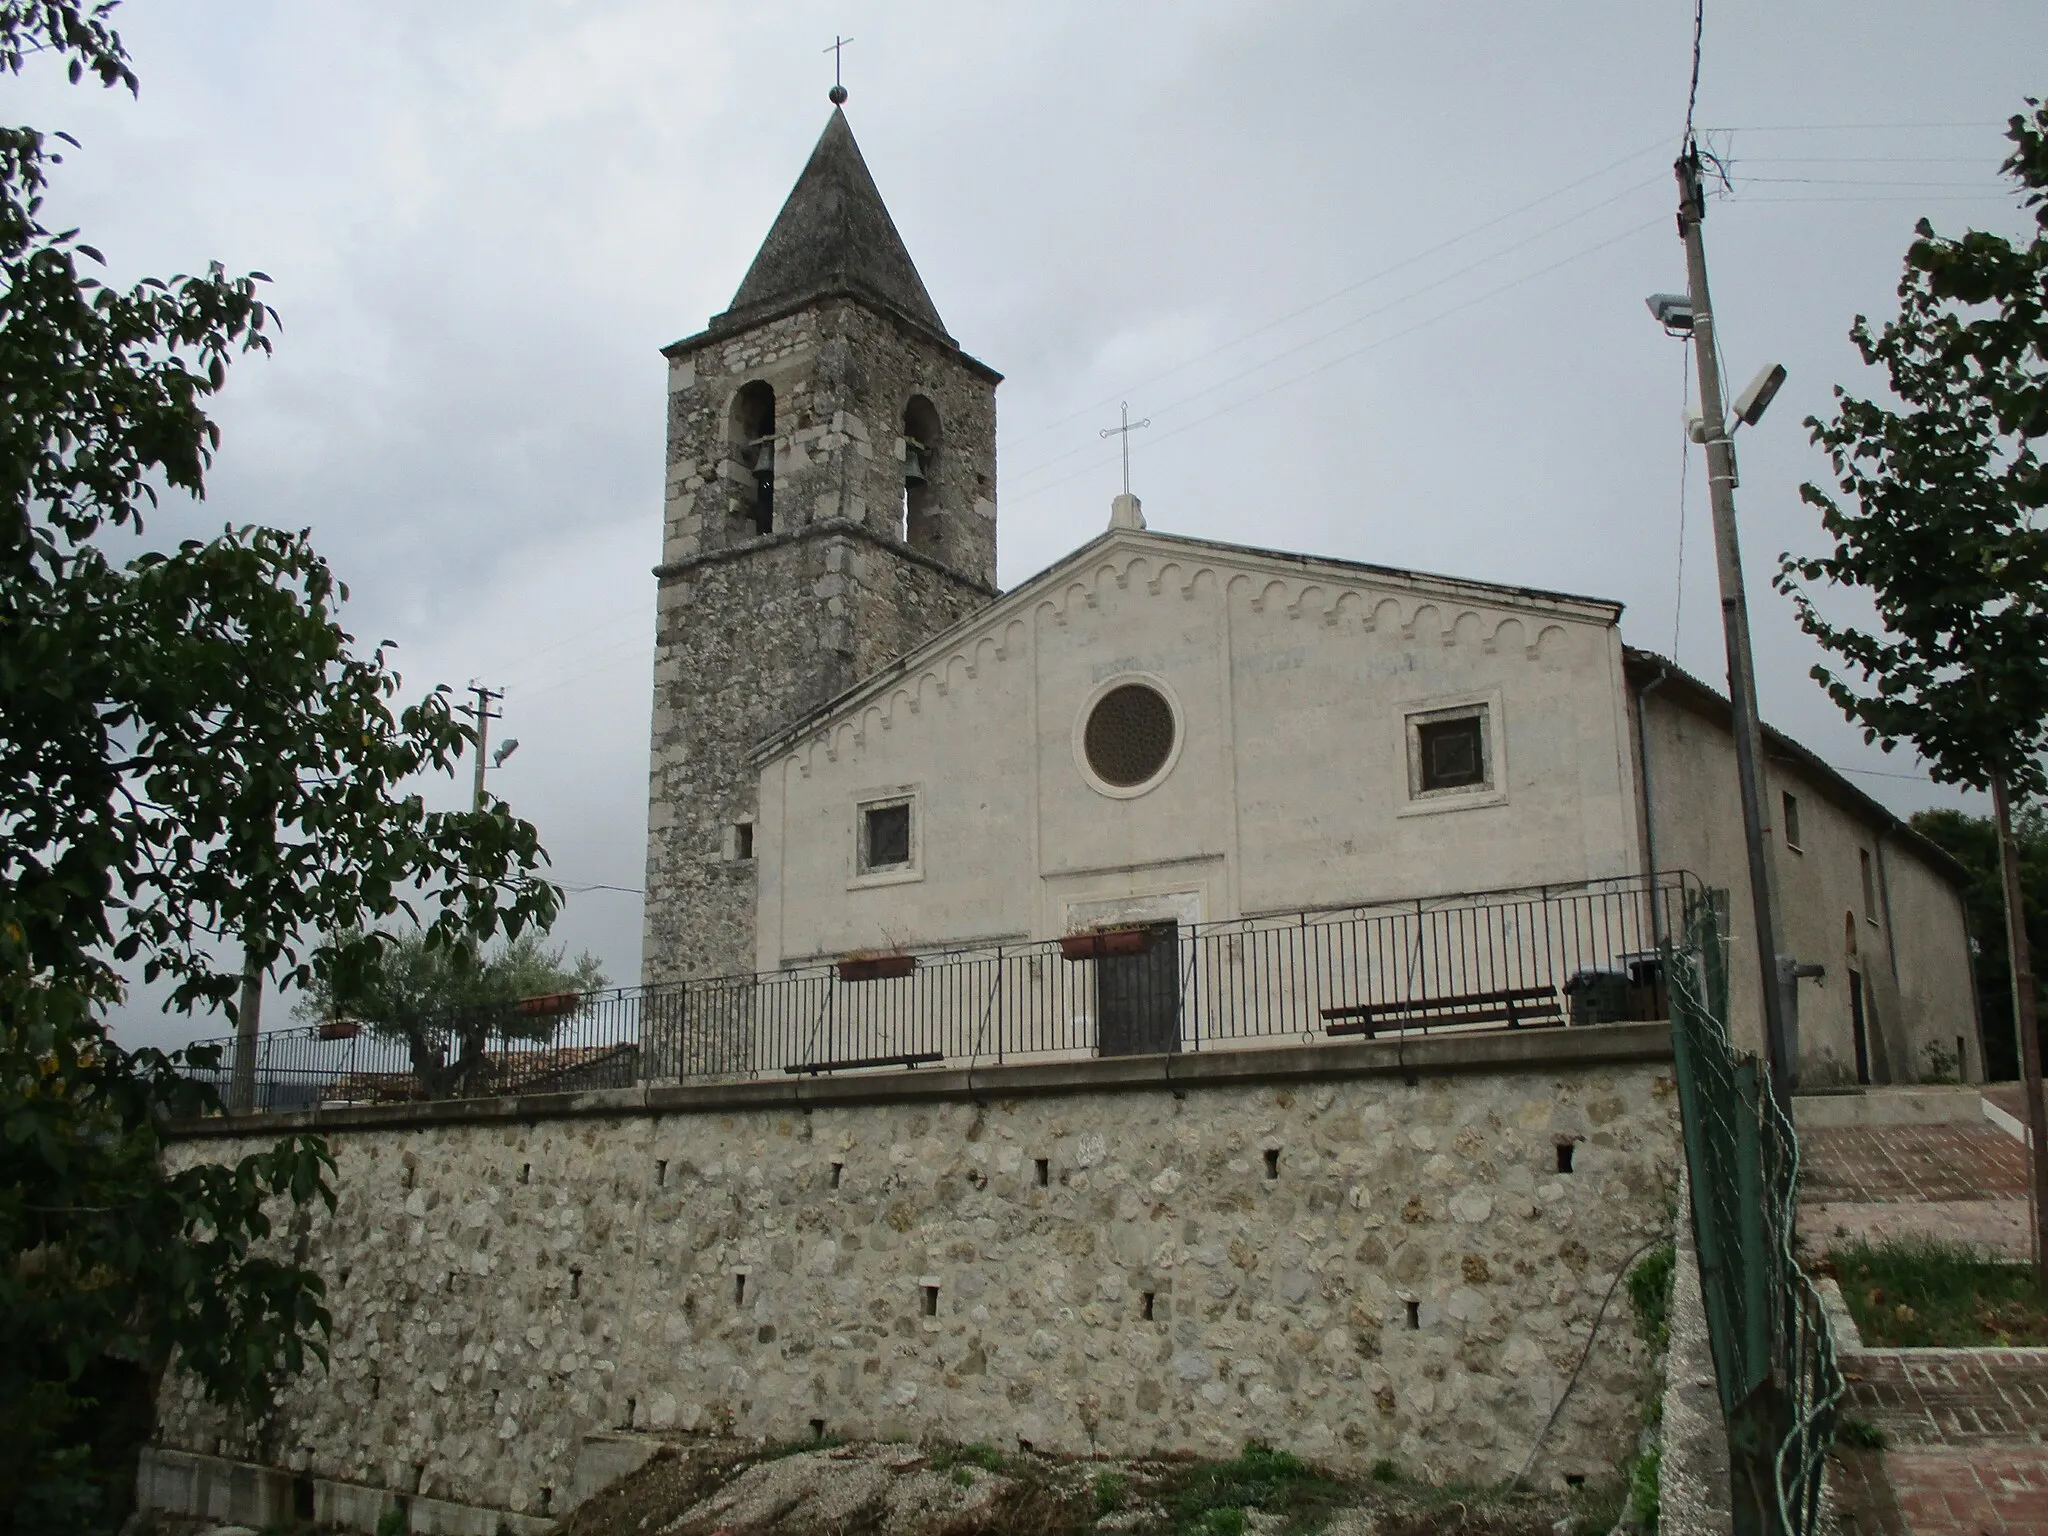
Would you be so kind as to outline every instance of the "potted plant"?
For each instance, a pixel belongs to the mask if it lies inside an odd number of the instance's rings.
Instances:
[[[837,975],[842,982],[860,982],[907,977],[915,971],[918,962],[914,955],[900,954],[855,953],[837,961]]]
[[[1155,937],[1154,930],[1149,926],[1132,926],[1096,930],[1063,936],[1059,941],[1063,958],[1069,961],[1097,960],[1106,958],[1138,955],[1150,951]]]

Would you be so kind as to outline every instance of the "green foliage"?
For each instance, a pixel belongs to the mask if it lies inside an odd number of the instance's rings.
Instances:
[[[1857,1417],[1845,1415],[1838,1419],[1834,1438],[1838,1444],[1858,1449],[1882,1450],[1888,1446],[1888,1438],[1880,1428],[1866,1420]]]
[[[2020,1073],[2012,1002],[2010,950],[2003,914],[2004,901],[1995,824],[1991,820],[1951,809],[1916,812],[1909,825],[1957,859],[1969,873],[1965,894],[1987,1072],[1992,1078],[2013,1079]],[[2013,825],[2030,945],[2038,954],[2048,945],[2048,818],[2039,807],[2020,807],[2014,812]]]
[[[955,1467],[971,1467],[993,1473],[1000,1473],[1008,1468],[1012,1459],[990,1446],[980,1443],[941,1448],[932,1454],[931,1463],[937,1471]]]
[[[1667,1242],[1649,1251],[1628,1271],[1625,1282],[1638,1333],[1655,1351],[1662,1352],[1668,1347],[1670,1306],[1675,1269],[1675,1247]]]
[[[1376,1483],[1389,1486],[1398,1485],[1404,1478],[1398,1463],[1390,1459],[1383,1458],[1373,1461],[1368,1476]]]
[[[1348,1496],[1342,1486],[1321,1476],[1291,1453],[1274,1450],[1257,1440],[1247,1442],[1241,1455],[1229,1461],[1201,1464],[1177,1487],[1169,1503],[1176,1531],[1186,1536],[1220,1536],[1244,1531],[1247,1509],[1287,1516],[1292,1524],[1345,1505]]]
[[[163,1170],[165,1121],[218,1111],[218,1099],[179,1069],[218,1069],[218,1057],[121,1050],[101,1022],[127,971],[169,982],[175,1008],[234,1007],[242,957],[221,958],[227,940],[284,983],[302,986],[375,961],[377,941],[358,925],[420,906],[438,944],[546,925],[558,907],[534,830],[504,811],[430,813],[409,781],[451,767],[473,738],[439,689],[403,709],[382,648],[363,656],[336,617],[345,593],[303,534],[249,527],[127,550],[168,489],[181,507],[200,495],[220,435],[206,411],[238,354],[268,352],[276,317],[260,296],[261,273],[231,278],[220,268],[116,289],[91,274],[101,254],[41,220],[58,144],[31,127],[0,128],[0,619],[0,1529],[75,1532],[118,1524],[133,1478],[106,1426],[146,1422],[155,1383],[174,1354],[213,1399],[260,1425],[279,1380],[321,1357],[328,1321],[319,1280],[289,1256],[314,1200],[332,1202],[324,1144],[294,1136],[234,1164]],[[81,0],[0,0],[0,70],[61,59],[73,79],[136,88],[107,4]],[[331,933],[359,933],[356,943],[317,944]]]
[[[350,1019],[407,1042],[414,1070],[430,1097],[461,1097],[486,1068],[485,1051],[489,1038],[543,1040],[553,1037],[560,1016],[546,1011],[522,1013],[516,1005],[525,1000],[589,993],[608,985],[599,960],[585,952],[567,967],[563,948],[548,949],[538,935],[528,932],[485,948],[466,938],[448,944],[418,930],[384,941],[375,959],[332,977],[316,976],[297,1012],[312,1019]],[[361,945],[360,934],[343,935],[343,945]]]
[[[1660,1488],[1661,1474],[1661,1447],[1653,1447],[1629,1463],[1627,1478],[1627,1518],[1639,1531],[1656,1532],[1661,1516]]]
[[[375,1530],[375,1536],[405,1536],[405,1518],[399,1509],[392,1508],[387,1510],[379,1517]]]
[[[1097,1475],[1093,1482],[1093,1495],[1098,1514],[1110,1514],[1122,1509],[1128,1497],[1128,1481],[1123,1475],[1115,1472],[1105,1471]]]
[[[2029,1265],[1989,1261],[1965,1246],[1926,1241],[1853,1243],[1835,1246],[1826,1257],[1866,1344],[1890,1347],[1999,1347],[2048,1344],[2048,1303]]]
[[[2036,526],[2048,487],[2034,441],[2048,431],[2048,321],[2042,303],[2048,277],[2047,112],[2030,100],[2033,116],[2010,121],[2015,152],[2004,164],[2043,223],[2043,235],[2021,245],[1979,231],[1948,240],[1921,221],[1898,288],[1899,314],[1876,333],[1860,315],[1850,333],[1868,366],[1882,366],[1898,408],[1836,390],[1837,415],[1808,420],[1813,440],[1829,453],[1837,490],[1804,484],[1801,497],[1818,509],[1833,552],[1818,558],[1782,557],[1778,586],[1794,598],[1801,626],[1841,663],[1816,666],[1812,673],[1846,715],[1886,749],[1907,740],[1930,762],[1934,779],[1981,788],[2003,779],[2016,799],[2048,790],[2039,756],[2048,746],[2048,532]],[[1824,617],[1801,584],[1822,581],[1864,592],[1877,609],[1879,633]]]

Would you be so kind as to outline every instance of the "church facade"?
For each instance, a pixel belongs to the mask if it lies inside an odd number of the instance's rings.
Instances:
[[[1147,528],[1134,498],[1118,497],[1107,532],[1008,593],[996,589],[995,374],[947,334],[837,109],[728,311],[668,350],[671,407],[650,802],[644,978],[650,984],[787,971],[847,957],[997,949],[1138,924],[1177,931],[1506,890],[1615,890],[1679,870],[1727,902],[1735,1029],[1753,1046],[1762,1038],[1726,703],[1709,687],[1623,642],[1616,602],[1180,537]],[[1801,987],[1801,1075],[1810,1083],[1982,1074],[1959,869],[1809,752],[1774,734],[1769,772],[1788,835],[1778,854],[1790,948],[1826,973]]]

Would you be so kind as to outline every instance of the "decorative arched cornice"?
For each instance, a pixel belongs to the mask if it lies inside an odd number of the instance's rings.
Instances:
[[[1049,571],[1043,590],[1007,608],[1000,602],[924,652],[906,658],[903,669],[850,696],[781,742],[781,754],[807,777],[819,752],[831,760],[865,745],[870,723],[890,731],[900,711],[918,714],[927,698],[941,698],[1023,653],[1032,627],[1066,628],[1076,607],[1099,612],[1104,594],[1189,600],[1205,591],[1257,613],[1333,629],[1350,623],[1358,634],[1396,645],[1455,649],[1557,665],[1573,643],[1567,624],[1542,619],[1559,612],[1578,624],[1611,624],[1619,609],[1590,601],[1500,588],[1500,604],[1476,601],[1484,586],[1361,568],[1315,564],[1301,574],[1269,568],[1270,555],[1233,561],[1228,548],[1175,539],[1162,549],[1153,535],[1113,536],[1083,552],[1064,570]]]

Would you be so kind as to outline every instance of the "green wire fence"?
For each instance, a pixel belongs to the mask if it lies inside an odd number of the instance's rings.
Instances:
[[[1763,1063],[1734,1049],[1729,1035],[1725,892],[1715,891],[1688,903],[1684,951],[1667,964],[1675,1056],[1706,1320],[1729,1440],[1735,1536],[1808,1536],[1820,1526],[1823,1479],[1843,1384],[1818,1292],[1793,1255],[1799,1164],[1797,1139],[1785,1108],[1775,1101]]]

